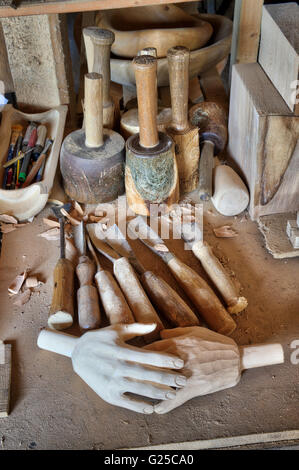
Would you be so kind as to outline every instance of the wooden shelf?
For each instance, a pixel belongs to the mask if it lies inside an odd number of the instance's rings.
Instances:
[[[60,14],[65,13],[87,11],[104,10],[109,9],[133,7],[151,5],[174,3],[190,2],[195,0],[71,0],[63,1],[59,0],[49,1],[44,2],[38,1],[35,2],[21,1],[17,8],[13,8],[8,6],[0,6],[0,17],[10,17],[23,16],[47,14],[59,13]]]

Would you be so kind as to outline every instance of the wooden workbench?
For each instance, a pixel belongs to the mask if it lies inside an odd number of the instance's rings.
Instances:
[[[299,339],[298,292],[299,259],[275,260],[263,246],[263,238],[256,224],[247,219],[245,215],[229,218],[222,217],[212,208],[205,212],[205,236],[225,265],[234,272],[243,287],[243,293],[249,300],[249,307],[235,318],[238,326],[233,336],[239,345],[275,341],[282,342],[285,354],[285,364],[246,371],[239,385],[227,390],[194,399],[168,414],[145,416],[105,403],[74,373],[69,359],[38,349],[36,342],[40,329],[46,326],[52,291],[52,272],[58,257],[58,244],[36,236],[47,228],[41,220],[50,210],[48,206],[31,224],[5,235],[0,264],[0,337],[12,345],[13,368],[10,416],[0,420],[0,438],[4,436],[3,449],[109,449],[142,447],[173,443],[188,442],[176,446],[183,449],[238,446],[269,447],[274,440],[276,445],[299,442],[299,416],[298,411],[299,389],[299,365],[291,364],[292,342]],[[22,308],[16,307],[6,291],[12,279],[25,268],[45,282]],[[157,272],[182,294],[177,284],[163,263],[138,241],[134,241],[133,245],[146,267]],[[203,275],[200,265],[190,251],[184,251],[180,239],[167,242],[178,256]],[[227,239],[215,238],[212,229],[228,223],[238,232],[238,237]],[[111,264],[101,257],[104,266],[111,270]],[[75,326],[69,332],[79,334]]]

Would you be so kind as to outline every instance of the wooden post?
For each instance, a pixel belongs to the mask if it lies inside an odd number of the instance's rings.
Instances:
[[[234,21],[231,52],[231,60],[230,69],[234,63],[250,63],[258,61],[257,60],[260,35],[260,30],[262,11],[264,0],[235,0]]]

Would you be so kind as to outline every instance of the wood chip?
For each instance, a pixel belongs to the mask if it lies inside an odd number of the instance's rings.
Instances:
[[[57,227],[58,227],[59,229],[60,225],[59,221],[47,218],[43,218],[43,223],[49,226],[54,228]]]
[[[154,247],[155,250],[161,252],[169,252],[169,250],[166,245],[162,244],[156,244]]]
[[[74,201],[74,207],[78,214],[82,216],[82,217],[84,216],[84,212],[80,205],[77,201]]]
[[[41,283],[37,278],[36,276],[28,276],[26,280],[24,286],[28,289],[36,287],[40,285]]]
[[[101,216],[89,215],[89,218],[90,222],[96,223],[101,221],[103,218],[103,216]]]
[[[238,236],[238,233],[230,226],[226,225],[213,229],[213,230],[216,237],[225,238],[230,238]]]
[[[27,274],[26,269],[25,271],[17,276],[16,277],[13,281],[8,288],[9,293],[15,295],[16,293],[17,295],[20,290],[27,276]]]
[[[14,217],[6,214],[0,214],[0,221],[8,224],[18,224],[18,220]]]
[[[19,307],[20,307],[28,302],[31,296],[31,292],[30,289],[26,289],[23,293],[21,293],[15,301],[14,304],[15,305]]]
[[[11,224],[1,223],[1,230],[3,234],[11,232],[15,230],[17,225],[15,224]]]
[[[73,225],[80,225],[81,222],[73,217],[72,217],[63,207],[60,211],[62,215],[66,217],[70,222]]]
[[[38,234],[39,237],[42,237],[47,239],[48,240],[58,240],[60,236],[60,229],[56,227],[57,228],[53,228],[45,232]]]

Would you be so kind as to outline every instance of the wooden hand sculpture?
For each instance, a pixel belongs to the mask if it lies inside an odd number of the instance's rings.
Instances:
[[[186,385],[186,377],[170,369],[181,369],[184,364],[183,360],[171,354],[149,351],[128,345],[124,342],[136,336],[142,336],[152,332],[156,328],[156,324],[149,324],[133,323],[131,324],[117,324],[101,329],[87,332],[79,338],[63,333],[44,329],[40,332],[37,343],[40,348],[70,357],[72,361],[74,371],[105,401],[111,404],[132,410],[139,413],[150,414],[154,412],[154,405],[145,401],[131,398],[124,394],[129,393],[160,400],[175,399],[176,392],[172,387],[178,388]]]
[[[173,400],[168,400],[161,402],[154,406],[154,412],[161,414],[167,413],[191,399],[195,397],[212,393],[237,385],[241,377],[242,370],[250,368],[280,363],[284,363],[283,352],[280,344],[257,345],[240,347],[230,338],[214,332],[209,329],[195,326],[160,331],[163,340],[147,345],[145,349],[159,352],[170,353],[183,358],[185,365],[181,372],[187,377],[187,383],[185,387],[177,391],[176,396]]]

